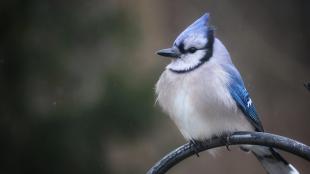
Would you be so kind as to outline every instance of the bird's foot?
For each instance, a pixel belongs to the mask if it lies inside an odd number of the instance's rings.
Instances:
[[[193,149],[193,150],[195,153],[198,158],[199,156],[199,150],[202,144],[202,142],[197,140],[190,140],[190,145]]]
[[[230,151],[231,151],[230,146],[229,148],[230,144],[230,138],[231,134],[228,134],[226,138],[226,144],[225,145],[227,150]]]

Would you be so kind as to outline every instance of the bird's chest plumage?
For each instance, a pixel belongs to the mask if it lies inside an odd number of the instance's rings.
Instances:
[[[237,107],[228,90],[227,85],[229,82],[229,75],[218,66],[213,66],[209,70],[207,64],[202,67],[192,72],[179,74],[166,70],[161,76],[156,85],[156,92],[158,96],[157,100],[164,111],[168,113],[186,139],[203,139],[223,133],[246,129],[249,130],[249,124]]]

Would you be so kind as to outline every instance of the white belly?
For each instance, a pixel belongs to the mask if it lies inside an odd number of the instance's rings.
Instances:
[[[213,65],[211,70],[207,64],[190,73],[177,74],[167,70],[162,74],[156,85],[156,92],[158,96],[157,100],[164,111],[168,113],[179,129],[184,137],[188,140],[194,139],[197,140],[201,140],[225,133],[230,133],[236,131],[242,131],[253,130],[253,128],[240,110],[239,110],[226,87],[230,77],[218,66]]]

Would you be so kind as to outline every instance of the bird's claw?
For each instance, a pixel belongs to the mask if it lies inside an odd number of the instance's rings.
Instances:
[[[229,148],[230,144],[230,136],[229,134],[226,138],[226,144],[225,145],[227,150],[230,151],[231,151],[230,146]]]
[[[199,156],[199,149],[201,145],[201,142],[196,140],[190,140],[190,144],[193,148],[193,150],[195,153],[198,158]]]

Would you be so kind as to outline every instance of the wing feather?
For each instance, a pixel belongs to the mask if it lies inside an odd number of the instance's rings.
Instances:
[[[229,90],[231,95],[235,101],[239,108],[244,114],[254,127],[255,127],[256,131],[263,131],[263,127],[255,108],[255,107],[250,97],[250,96],[245,87],[241,77],[239,73],[233,65],[230,66],[225,68],[231,76],[231,80],[229,84]]]

